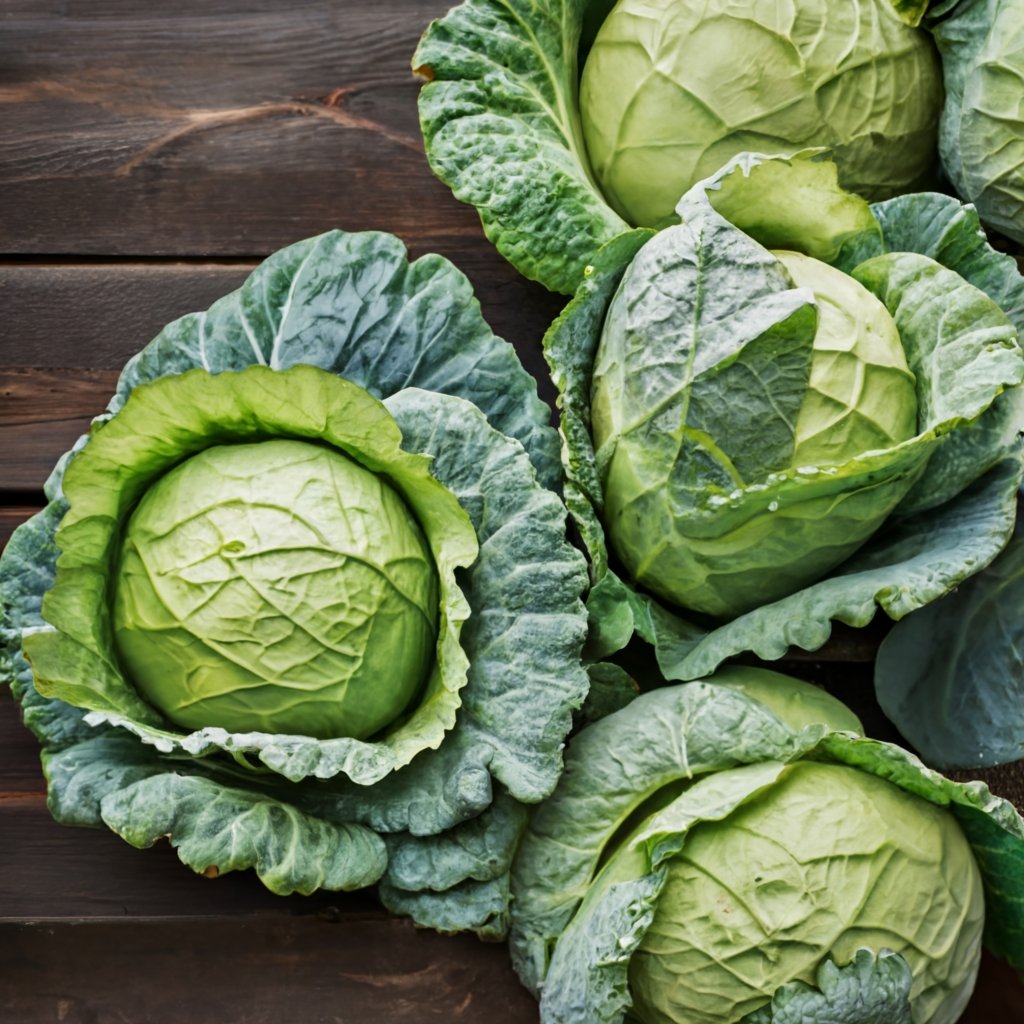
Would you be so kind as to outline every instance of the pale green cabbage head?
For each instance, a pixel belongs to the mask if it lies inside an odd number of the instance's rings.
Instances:
[[[663,671],[672,678],[700,635],[689,624],[668,618],[672,608],[730,621],[804,592],[801,610],[779,615],[780,642],[757,639],[756,653],[775,658],[804,631],[785,622],[819,617],[843,590],[851,559],[898,517],[941,505],[1008,453],[1020,424],[1012,404],[1000,399],[1024,377],[1024,359],[1016,326],[999,305],[1015,271],[986,253],[988,263],[942,264],[947,252],[917,245],[908,226],[889,242],[882,233],[896,209],[909,221],[943,200],[924,193],[874,206],[837,185],[835,164],[809,153],[785,159],[746,154],[690,190],[677,206],[682,221],[654,233],[640,229],[607,250],[611,272],[597,267],[545,340],[555,379],[562,385],[567,463],[596,515],[585,531],[599,577],[590,597],[594,620],[611,635],[631,619],[658,647]],[[861,622],[875,595],[920,599],[902,569],[841,613],[844,620]],[[640,606],[653,599],[667,604],[648,615]],[[833,592],[816,600],[810,589],[820,584]],[[970,242],[970,225],[956,209],[964,236]],[[610,577],[620,570],[633,595]],[[945,577],[929,568],[928,586]]]
[[[653,689],[580,731],[569,746],[564,776],[552,797],[534,813],[513,865],[512,959],[523,984],[539,995],[541,1024],[933,1024],[954,1024],[972,995],[983,939],[992,951],[1020,964],[1022,927],[1018,859],[1024,850],[1024,820],[980,785],[947,781],[901,747],[864,737],[857,719],[834,698],[804,682],[754,667],[732,666],[702,681]]]
[[[828,147],[837,161],[843,186],[877,200],[906,190],[922,179],[933,165],[943,92],[940,67],[934,44],[926,33],[901,21],[890,0],[838,4],[831,0],[737,4],[727,0],[620,0],[600,27],[583,70],[579,97],[582,125],[591,167],[608,202],[627,222],[653,226],[670,219],[680,195],[740,152],[792,153],[808,146]]]
[[[808,288],[814,295],[818,316],[810,362],[807,387],[795,424],[791,466],[834,465],[868,451],[891,447],[915,436],[918,407],[914,374],[910,371],[896,323],[881,301],[854,278],[820,260],[797,252],[776,250],[775,254],[798,287]]]
[[[382,478],[341,452],[309,441],[274,439],[255,443],[213,446],[183,461],[149,488],[130,517],[122,541],[113,612],[115,643],[137,689],[173,722],[185,728],[221,727],[240,732],[302,733],[313,736],[369,736],[398,717],[431,670],[438,618],[438,577],[422,528],[402,497]]]
[[[719,821],[705,821],[691,829],[683,849],[668,862],[667,877],[651,924],[630,963],[629,977],[636,1017],[646,1024],[715,1024],[738,1021],[771,998],[779,987],[794,980],[813,983],[818,965],[826,957],[839,964],[850,963],[859,948],[894,951],[906,960],[914,980],[911,993],[915,1022],[955,1020],[969,996],[978,967],[984,907],[981,879],[971,848],[951,814],[877,777],[847,766],[801,762],[786,771],[772,787]],[[714,783],[727,786],[726,771]]]
[[[604,464],[605,523],[610,544],[631,577],[672,603],[716,615],[732,615],[796,589],[833,568],[874,532],[916,480],[915,472],[886,473],[874,467],[848,492],[830,481],[799,497],[776,492],[725,534],[682,526],[693,505],[692,491],[703,486],[724,517],[744,490],[772,491],[773,480],[789,474],[801,479],[841,477],[840,467],[863,464],[866,455],[897,448],[917,434],[918,400],[899,329],[884,303],[853,277],[807,254],[785,250],[734,252],[729,255],[749,272],[756,264],[779,296],[753,294],[751,300],[781,305],[794,286],[813,297],[814,309],[786,309],[787,326],[751,341],[747,356],[725,357],[714,334],[761,329],[764,313],[755,313],[743,327],[727,281],[715,281],[712,294],[692,302],[694,316],[709,320],[703,338],[690,350],[684,340],[692,303],[686,298],[670,313],[664,302],[673,284],[646,280],[647,275],[677,276],[671,261],[687,259],[692,234],[685,226],[668,229],[649,243],[626,274],[608,312],[592,372],[591,421],[595,449]],[[679,400],[666,401],[670,387],[677,387]],[[680,257],[675,234],[687,252]]]

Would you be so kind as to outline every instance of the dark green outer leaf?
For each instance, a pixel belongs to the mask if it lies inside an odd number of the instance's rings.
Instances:
[[[590,380],[605,313],[624,271],[641,246],[655,233],[647,229],[638,229],[611,242],[598,253],[575,296],[544,336],[544,353],[558,392],[557,403],[561,411],[565,481],[564,488],[565,502],[578,527],[589,558],[592,589],[588,603],[590,611],[588,654],[595,659],[623,648],[634,631],[634,615],[626,604],[625,592],[609,569],[606,543],[599,517],[605,505],[591,435],[590,406]],[[605,613],[595,614],[597,590],[610,588],[615,592]]]
[[[882,230],[881,243],[862,244],[843,254],[841,265],[848,270],[879,252],[912,252],[927,256],[953,271],[990,297],[1015,326],[1019,337],[1024,337],[1024,280],[1013,258],[990,247],[975,210],[948,196],[933,193],[900,197],[871,206]],[[958,428],[932,457],[928,473],[901,503],[899,514],[907,515],[948,501],[967,483],[988,471],[995,463],[1017,448],[1024,423],[1024,389],[1019,387],[1001,395],[975,422]]]
[[[540,997],[542,1024],[618,1024],[632,1004],[628,980],[628,963],[654,918],[658,897],[664,885],[666,873],[664,869],[610,887],[593,907],[584,927],[569,927],[559,939],[555,961],[544,982]],[[589,964],[590,970],[571,969],[581,964]],[[560,969],[564,963],[568,969]]]
[[[929,763],[941,768],[976,768],[1024,759],[1024,525],[1019,516],[1013,540],[988,568],[960,585],[954,592],[907,617],[890,632],[879,649],[875,670],[875,687],[880,704],[902,734]]]
[[[912,1018],[909,998],[912,976],[906,961],[898,955],[884,951],[877,955],[866,949],[860,949],[850,964],[840,967],[828,960],[822,962],[816,976],[816,988],[800,982],[785,985],[776,992],[770,1005],[745,1017],[739,1024],[880,1024],[911,1024]]]
[[[64,501],[57,500],[15,530],[4,550],[0,565],[0,681],[9,680],[15,697],[21,702],[24,722],[45,747],[58,748],[95,734],[95,730],[84,724],[84,712],[58,701],[44,698],[33,687],[31,670],[22,653],[23,634],[43,628],[41,606],[43,594],[52,583],[59,551],[54,542],[54,534],[65,509]]]
[[[283,248],[260,265],[240,288],[214,303],[208,311],[188,315],[170,324],[126,365],[110,408],[116,412],[137,383],[198,366],[214,372],[260,363],[278,369],[305,362],[344,376],[382,399],[404,388],[415,387],[465,398],[481,409],[498,430],[523,442],[545,487],[558,491],[560,483],[557,437],[548,424],[549,413],[510,344],[494,336],[482,316],[468,279],[445,258],[431,254],[410,263],[401,241],[386,233],[333,231]]]
[[[846,270],[879,251],[920,253],[955,271],[994,300],[1022,334],[1024,334],[1024,282],[1014,257],[991,248],[975,210],[952,197],[936,193],[923,193],[872,204],[871,210],[882,230],[882,250],[866,251],[851,262],[845,257],[840,265]]]
[[[995,302],[956,273],[924,255],[904,252],[883,254],[859,264],[850,274],[881,300],[897,324],[909,364],[918,381],[919,428],[945,433],[979,418],[1002,389],[1022,382],[1024,366],[1016,328]]]
[[[266,888],[281,895],[297,892],[308,894],[318,889],[345,890],[363,887],[379,880],[388,859],[382,838],[371,830],[354,823],[340,825],[319,820],[286,803],[202,777],[165,773],[139,780],[108,795],[100,805],[104,822],[130,844],[142,849],[167,836],[184,864],[201,873],[212,867],[219,873],[253,867]]]
[[[483,940],[498,941],[505,937],[508,927],[509,888],[507,874],[492,880],[484,881],[467,880],[442,893],[426,890],[413,892],[395,887],[385,878],[378,887],[381,901],[390,912],[411,917],[417,924],[446,933],[472,930]]]
[[[276,894],[309,893],[318,888],[349,890],[374,883],[383,874],[387,861],[384,841],[371,830],[353,823],[339,825],[306,814],[292,804],[252,788],[228,785],[224,777],[216,778],[195,761],[167,759],[120,730],[109,730],[43,756],[49,788],[49,807],[56,820],[64,824],[97,827],[105,825],[140,849],[167,837],[183,863],[198,872],[255,868],[262,882]]]
[[[577,60],[586,0],[469,0],[429,26],[412,60],[413,68],[429,77],[419,98],[420,120],[431,167],[460,200],[477,206],[486,235],[521,273],[555,291],[571,294],[601,245],[629,227],[611,210],[591,180],[579,123],[577,92]]]
[[[587,676],[577,660],[584,633],[579,596],[586,582],[583,557],[564,541],[565,510],[555,495],[534,485],[532,468],[518,442],[500,437],[473,408],[457,399],[424,401],[424,394],[409,389],[387,403],[400,425],[408,447],[433,454],[433,474],[455,493],[474,521],[482,555],[465,575],[464,590],[474,610],[462,639],[470,658],[470,681],[464,694],[461,714],[493,747],[492,771],[516,799],[532,803],[549,795],[561,771],[561,743],[571,727],[570,710],[580,706],[588,688]]]
[[[413,837],[405,833],[385,837],[389,853],[388,869],[379,889],[382,901],[393,912],[407,915],[442,931],[472,930],[486,939],[503,939],[508,929],[509,871],[513,854],[526,823],[527,807],[499,790],[490,806],[477,817],[436,836]]]
[[[1024,5],[1018,0],[962,0],[954,5],[939,5],[944,16],[932,19],[931,27],[942,58],[946,100],[940,124],[939,146],[941,162],[959,195],[976,205],[983,221],[1015,241],[1024,241],[1024,111],[1019,100],[1024,86]]]

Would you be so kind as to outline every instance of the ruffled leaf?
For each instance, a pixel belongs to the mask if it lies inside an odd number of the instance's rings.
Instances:
[[[459,199],[477,207],[487,237],[520,272],[555,292],[571,293],[598,247],[629,227],[607,204],[590,177],[579,118],[577,57],[587,5],[583,0],[550,0],[541,5],[521,0],[469,0],[429,26],[412,59],[413,69],[428,79],[419,97],[420,122],[431,167]]]
[[[889,951],[877,953],[861,948],[850,963],[840,966],[830,960],[823,961],[816,972],[815,987],[799,981],[785,985],[773,996],[771,1005],[745,1016],[740,1024],[875,1024],[881,1020],[889,1024],[912,1024],[911,1007],[909,996],[912,982],[911,970],[903,958]]]
[[[1020,612],[1024,605],[1024,524],[1018,519],[1014,538],[987,568],[959,586],[954,592],[910,615],[891,630],[880,646],[875,669],[875,687],[879,702],[888,717],[928,762],[942,768],[978,768],[1024,759],[1024,621]]]

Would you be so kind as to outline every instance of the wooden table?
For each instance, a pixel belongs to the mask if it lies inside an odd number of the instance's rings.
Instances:
[[[414,256],[433,250],[449,257],[471,278],[492,329],[514,343],[550,400],[538,339],[564,301],[519,278],[483,238],[474,211],[457,203],[427,168],[418,132],[411,54],[421,30],[447,7],[446,0],[293,0],[179,0],[169,5],[134,0],[0,0],[0,310],[0,543],[42,503],[41,486],[51,466],[106,404],[121,365],[168,321],[235,288],[258,261],[276,248],[330,228],[387,230],[401,236]],[[457,1021],[518,1024],[537,1020],[535,1004],[514,978],[502,946],[421,931],[382,912],[372,894],[280,898],[266,892],[250,872],[210,881],[182,867],[169,846],[136,852],[110,833],[59,827],[48,816],[36,745],[6,689],[0,696],[0,1016],[4,1024],[184,1022]],[[968,1022],[1024,1020],[1024,990],[1001,965],[987,961]]]

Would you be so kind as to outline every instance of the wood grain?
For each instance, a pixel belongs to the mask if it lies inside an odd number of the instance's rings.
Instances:
[[[0,333],[0,367],[7,369],[81,368],[117,371],[169,322],[188,313],[208,308],[215,300],[239,287],[257,262],[105,261],[81,263],[0,263],[0,297],[8,327]],[[551,388],[540,350],[540,339],[567,300],[523,279],[481,238],[452,245],[439,238],[408,246],[410,260],[436,250],[454,263],[471,280],[486,321],[496,334],[511,342],[547,393]],[[0,402],[0,425],[9,419],[8,401]],[[105,392],[92,411],[100,410],[110,394]]]
[[[166,7],[112,0],[87,3],[8,4],[0,46],[0,101],[8,144],[0,161],[0,184],[6,209],[0,242],[4,251],[17,253],[262,255],[292,241],[331,228],[392,230],[413,243],[480,236],[475,212],[457,202],[431,174],[423,155],[415,104],[418,82],[410,70],[411,53],[428,20],[447,11],[448,0],[399,0],[371,5],[319,0],[282,4],[189,0]]]
[[[207,308],[216,299],[240,286],[257,263],[252,260],[240,263],[181,262],[175,261],[76,263],[0,263],[0,292],[7,321],[18,328],[0,333],[0,364],[5,370],[36,368],[81,368],[116,371],[169,322],[189,312]],[[0,421],[7,421],[9,414],[6,400],[0,408]]]
[[[371,912],[332,918],[320,915],[152,920],[99,921],[60,925],[38,922],[0,924],[0,1011],[6,1024],[92,1024],[117,1020],[140,1024],[165,1024],[169,1021],[245,1024],[313,1024],[319,1022],[414,1024],[431,1021],[453,1021],[470,1024],[536,1024],[536,1003],[514,978],[505,949],[476,942],[472,937],[417,932],[409,923]]]
[[[0,922],[0,953],[6,968],[0,975],[0,1008],[5,1024],[90,1024],[124,1020],[136,1024],[165,1024],[169,1021],[245,1024],[310,1024],[317,1022],[411,1024],[439,1020],[478,1024],[537,1024],[537,1005],[513,975],[504,946],[479,944],[470,937],[417,932],[407,923],[372,912],[333,915],[329,913],[288,917],[248,916],[66,922]],[[975,993],[959,1024],[1011,1023],[1024,1019],[1024,990],[1005,966],[985,955]]]

